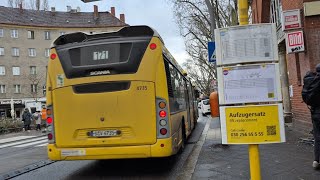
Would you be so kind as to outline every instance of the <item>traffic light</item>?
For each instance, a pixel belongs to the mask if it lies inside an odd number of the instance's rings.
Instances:
[[[100,0],[80,0],[85,3],[97,1],[102,1]]]

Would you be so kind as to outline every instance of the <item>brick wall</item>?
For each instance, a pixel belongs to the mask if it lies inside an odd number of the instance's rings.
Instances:
[[[283,11],[295,9],[301,9],[301,18],[304,34],[305,45],[306,51],[298,54],[287,54],[287,65],[289,80],[289,85],[293,85],[293,96],[291,99],[292,110],[293,116],[293,123],[296,129],[307,133],[312,129],[312,125],[310,111],[306,105],[306,104],[302,102],[301,92],[303,83],[303,78],[307,71],[314,70],[316,64],[320,62],[320,15],[316,16],[304,17],[303,10],[303,2],[319,1],[317,0],[281,0],[282,6]],[[269,21],[270,15],[270,4],[271,0],[253,0],[252,8],[254,13],[254,23],[271,22]],[[264,7],[264,10],[261,8]]]
[[[304,17],[303,12],[303,2],[306,2],[306,0],[294,0],[296,1],[288,0],[282,0],[283,10],[297,9],[301,9],[301,15],[302,23],[304,34],[305,45],[306,51],[297,55],[293,54],[287,55],[289,76],[289,82],[293,87],[293,92],[294,96],[291,98],[293,118],[293,122],[296,129],[304,132],[308,132],[312,129],[312,125],[310,111],[307,107],[302,101],[301,93],[303,82],[303,78],[307,71],[314,70],[316,64],[320,62],[320,16]],[[299,77],[302,80],[299,83]],[[299,58],[298,65],[297,62]],[[300,70],[300,74],[298,73]]]
[[[282,0],[282,9],[283,11],[295,9],[303,9],[303,0]]]

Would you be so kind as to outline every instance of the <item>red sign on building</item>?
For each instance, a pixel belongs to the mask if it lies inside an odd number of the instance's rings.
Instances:
[[[295,10],[283,11],[282,20],[282,30],[286,30],[293,29],[301,28],[301,27],[300,10],[298,9]]]
[[[294,53],[301,52],[305,50],[304,43],[303,35],[303,31],[296,31],[294,32],[290,32],[286,33],[286,39],[287,53]]]

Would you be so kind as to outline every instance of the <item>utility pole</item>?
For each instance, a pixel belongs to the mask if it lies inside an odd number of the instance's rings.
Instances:
[[[259,152],[259,148],[258,144],[249,144],[249,153],[250,169],[250,173],[251,179],[256,180],[260,180],[261,178],[260,157]],[[242,25],[248,25],[248,0],[238,0],[238,6],[239,20],[239,24]]]

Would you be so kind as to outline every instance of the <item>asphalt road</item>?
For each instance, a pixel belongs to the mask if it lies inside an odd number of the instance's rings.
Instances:
[[[13,178],[19,180],[26,180],[30,179],[34,180],[57,179],[65,179],[69,180],[78,179],[152,179],[176,179],[179,175],[180,177],[182,172],[182,167],[186,165],[190,159],[190,156],[203,131],[207,121],[209,118],[200,116],[197,127],[196,128],[189,139],[185,149],[183,153],[170,158],[150,159],[136,159],[114,160],[86,161],[59,161]],[[15,156],[8,150],[0,151],[0,161],[5,160],[12,161],[13,157],[18,164],[21,158],[32,157],[28,159],[36,161],[47,159],[43,157],[46,152],[44,147],[33,148],[29,147],[24,149],[19,150],[15,149]],[[197,159],[197,157],[192,157],[191,159]],[[11,172],[16,170],[18,169],[11,169]]]

